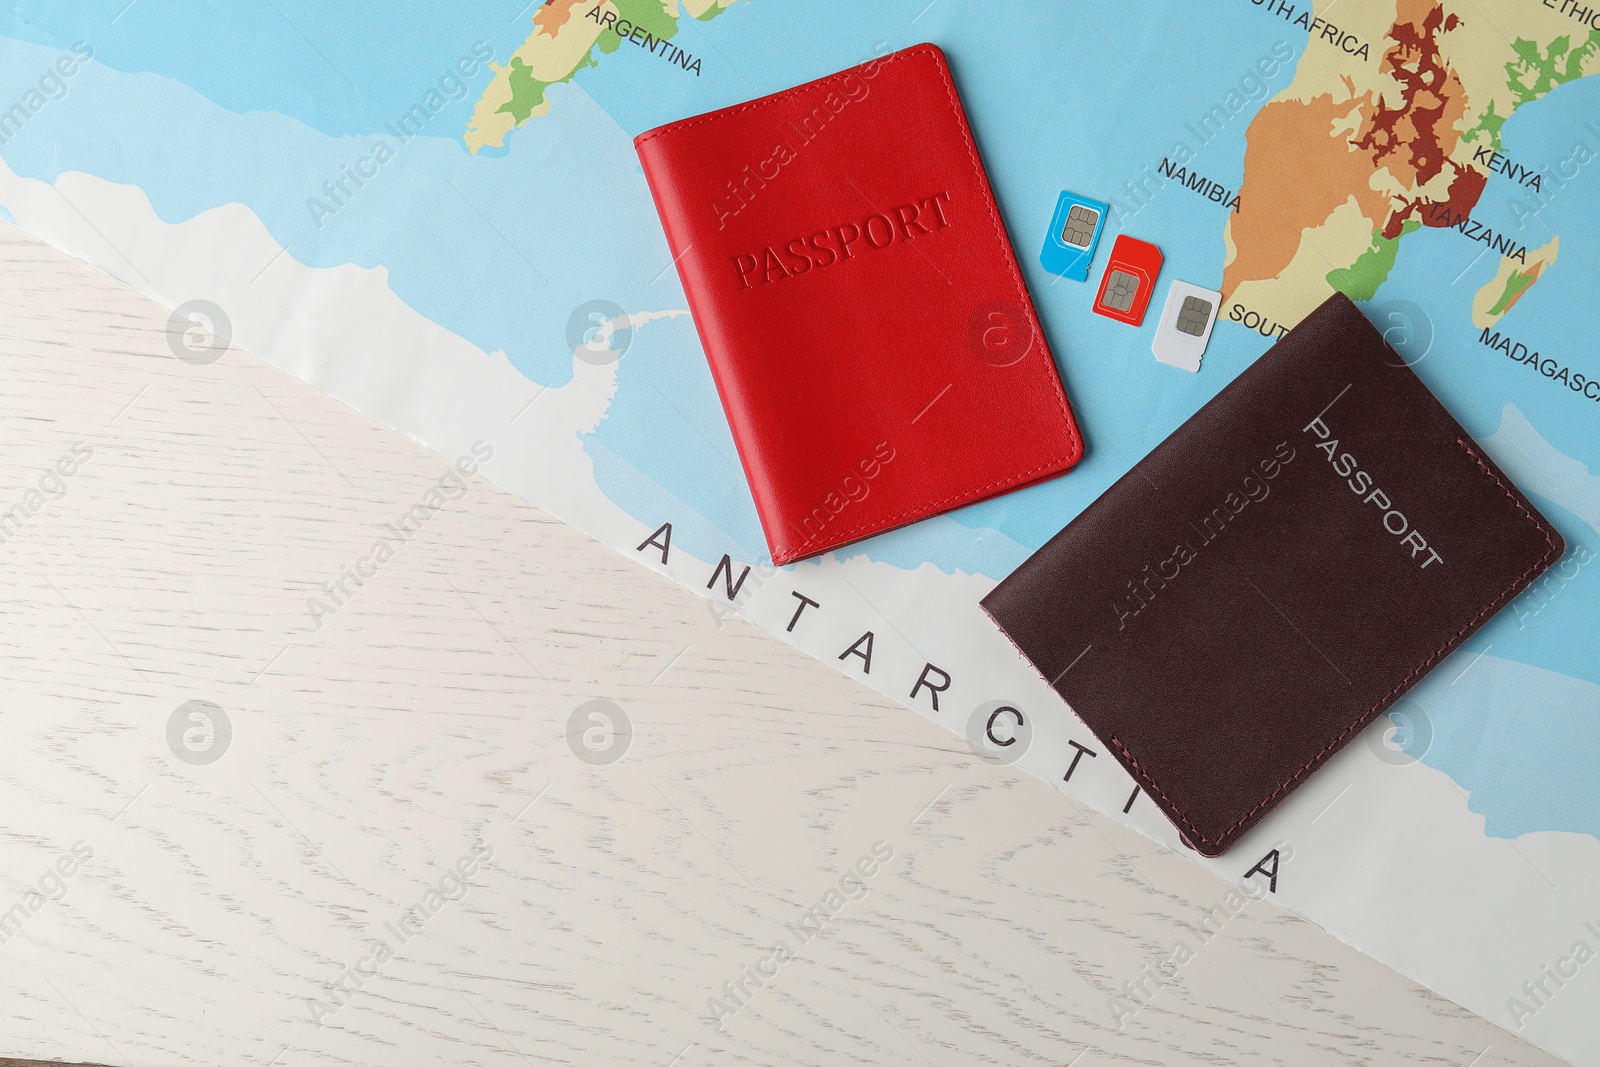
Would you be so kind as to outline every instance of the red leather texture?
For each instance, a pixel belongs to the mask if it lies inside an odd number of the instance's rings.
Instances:
[[[780,93],[660,127],[635,141],[776,565],[794,561],[1060,473],[1080,459],[1082,444],[1051,355],[1030,301],[941,50],[925,43]]]

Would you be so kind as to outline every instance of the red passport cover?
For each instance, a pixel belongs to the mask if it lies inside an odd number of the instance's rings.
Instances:
[[[942,51],[925,43],[777,94],[673,123],[638,136],[635,143],[747,477],[775,565],[782,565],[1061,473],[1081,458],[1082,442],[993,198]]]

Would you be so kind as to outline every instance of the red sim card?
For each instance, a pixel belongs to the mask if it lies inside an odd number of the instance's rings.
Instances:
[[[1094,312],[1136,327],[1140,325],[1153,292],[1156,279],[1163,262],[1162,252],[1153,244],[1125,235],[1119,235],[1115,242],[1093,306]]]

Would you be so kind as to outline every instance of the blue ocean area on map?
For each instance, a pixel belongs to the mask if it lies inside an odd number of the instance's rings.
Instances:
[[[119,72],[155,74],[179,82],[237,115],[261,110],[292,118],[332,138],[375,133],[413,105],[431,83],[482,40],[503,60],[526,35],[531,4],[514,20],[514,8],[493,0],[454,0],[448,7],[409,0],[370,5],[318,3],[298,0],[235,4],[196,0],[76,0],[72,4],[22,3],[0,19],[5,36],[63,50],[82,40],[94,50],[97,61]],[[202,36],[209,42],[231,42],[235,47],[195,46]],[[30,66],[9,73],[23,76],[39,68]]]
[[[264,87],[237,115],[165,73],[120,73],[100,53],[68,81],[68,91],[4,144],[5,160],[19,175],[54,182],[63,172],[82,171],[142,189],[161,218],[178,223],[226,203],[246,204],[296,260],[311,267],[382,267],[392,290],[415,310],[491,352],[502,351],[526,376],[553,387],[570,379],[572,358],[562,343],[571,311],[586,300],[603,297],[628,307],[683,306],[676,283],[650,284],[669,260],[631,145],[612,120],[578,91],[496,157],[469,154],[460,136],[489,73],[481,68],[462,93],[405,140],[388,126],[471,50],[471,43],[431,52],[359,120],[364,133],[331,136],[300,117],[270,110],[279,95]],[[107,37],[105,20],[86,11],[54,20],[66,23],[52,47],[3,41],[0,100],[17,100],[73,41]],[[377,174],[335,201],[323,187],[373,152],[379,141],[393,149],[393,159],[365,165]],[[339,129],[358,124],[358,116],[330,111],[328,101],[307,108],[314,123]],[[280,46],[304,64],[324,63],[298,36]],[[176,23],[159,23],[141,31],[167,40],[182,39]],[[163,8],[139,4],[118,24]],[[150,67],[164,54],[152,47],[137,53]],[[507,37],[519,40],[526,30],[506,22]],[[513,45],[501,40],[494,54],[504,61]],[[182,72],[188,62],[167,54],[172,69]],[[294,81],[296,66],[279,76]],[[313,199],[334,210],[312,209]]]

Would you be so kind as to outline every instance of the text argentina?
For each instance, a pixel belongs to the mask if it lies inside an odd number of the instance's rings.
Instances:
[[[698,76],[701,72],[701,60],[675,45],[669,39],[656,37],[641,26],[620,18],[615,11],[605,10],[605,4],[599,4],[586,14],[587,18],[614,32],[618,38],[625,39],[655,55],[662,55],[671,63]]]

